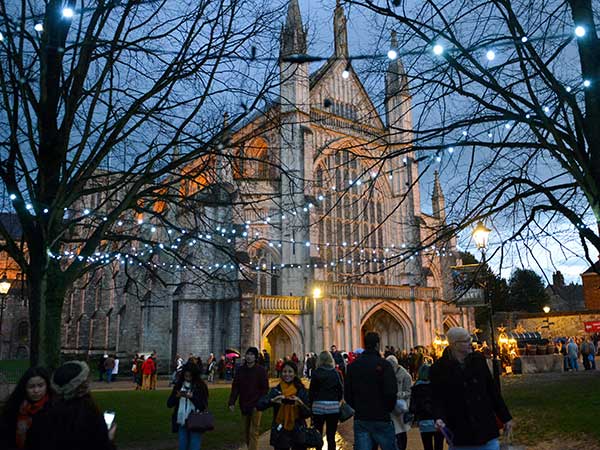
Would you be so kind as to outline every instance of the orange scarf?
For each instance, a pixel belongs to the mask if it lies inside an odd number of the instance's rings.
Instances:
[[[283,425],[284,429],[290,431],[294,429],[297,418],[298,420],[299,414],[298,407],[294,404],[284,404],[282,403],[277,413],[276,422]],[[285,397],[295,396],[297,393],[297,389],[294,383],[286,383],[282,381],[280,385],[282,393]]]
[[[41,410],[48,400],[48,395],[45,395],[42,399],[35,403],[31,403],[27,400],[24,400],[20,407],[17,415],[16,432],[16,442],[17,448],[21,449],[25,448],[25,444],[27,433],[31,427],[33,416]]]

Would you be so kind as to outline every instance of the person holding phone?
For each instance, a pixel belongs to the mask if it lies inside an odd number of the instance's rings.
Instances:
[[[173,388],[171,393],[167,401],[167,407],[173,408],[172,421],[172,431],[178,435],[179,450],[200,450],[201,442],[201,433],[188,430],[186,425],[186,421],[190,413],[194,411],[205,411],[208,406],[208,388],[205,382],[201,378],[200,371],[196,365],[188,363],[183,367],[181,375]]]
[[[499,432],[496,419],[501,421],[507,434],[512,428],[512,418],[504,401],[493,379],[485,357],[479,352],[473,352],[470,333],[464,328],[456,327],[450,329],[446,334],[449,344],[442,356],[430,369],[430,379],[433,392],[433,408],[436,428],[445,436],[451,450],[499,450]]]
[[[32,450],[55,450],[74,449],[97,450],[114,450],[114,441],[117,426],[113,420],[109,429],[104,418],[90,392],[90,369],[84,361],[68,361],[54,371],[51,381],[51,387],[57,396],[47,413],[34,422],[28,435],[25,448]]]
[[[309,396],[308,392],[299,378],[297,366],[291,361],[285,361],[282,366],[280,383],[258,401],[257,409],[262,412],[270,407],[274,407],[273,419],[270,438],[270,443],[276,450],[291,449],[305,449],[295,443],[296,430],[305,425],[305,419],[309,417],[311,413],[309,405]]]

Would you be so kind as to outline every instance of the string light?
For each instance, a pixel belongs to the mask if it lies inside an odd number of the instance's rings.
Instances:
[[[34,30],[38,32],[43,32],[43,24],[41,23],[36,23],[34,27]]]
[[[580,38],[585,36],[586,32],[586,31],[585,27],[581,26],[577,26],[575,29],[575,35]]]
[[[4,37],[2,33],[0,31],[0,42],[3,42],[4,41]]]
[[[588,88],[586,87],[590,87],[591,83],[591,81],[589,80],[584,80],[585,81],[583,83],[584,87]]]
[[[521,42],[524,43],[528,42],[528,38],[527,36],[523,36],[521,39]]]
[[[67,19],[73,18],[74,14],[74,10],[73,9],[69,7],[65,7],[62,11],[62,14],[64,18],[69,18]]]
[[[440,44],[437,44],[433,46],[433,53],[438,56],[442,55],[444,51],[444,47]]]
[[[397,59],[398,55],[397,51],[393,49],[391,49],[387,52],[387,56],[390,60],[394,60]]]
[[[492,50],[488,50],[486,54],[486,57],[489,61],[493,61],[495,59],[496,55],[494,51]]]

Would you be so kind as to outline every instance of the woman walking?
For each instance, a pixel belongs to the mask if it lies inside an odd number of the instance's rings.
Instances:
[[[390,355],[385,359],[391,364],[394,371],[397,383],[397,405],[391,416],[394,426],[398,450],[406,450],[407,446],[407,432],[411,429],[410,424],[405,422],[404,417],[408,410],[408,404],[410,399],[412,380],[410,373],[402,366],[398,362],[396,356]]]
[[[324,425],[326,425],[326,433],[328,448],[330,450],[335,450],[336,446],[335,441],[335,436],[339,419],[340,402],[343,398],[343,385],[339,374],[335,367],[335,363],[332,354],[328,351],[324,351],[320,353],[317,364],[317,369],[313,372],[310,384],[309,393],[309,399],[312,406],[313,420],[314,427],[322,434]]]
[[[12,393],[7,400],[2,411],[0,426],[0,447],[7,450],[24,449],[28,433],[34,421],[42,414],[46,412],[50,403],[50,378],[49,373],[45,368],[35,367],[27,370],[18,382]]]
[[[424,365],[419,369],[417,380],[415,384],[411,389],[410,411],[418,422],[422,442],[424,450],[443,450],[443,445],[444,439],[442,433],[436,430],[434,422],[433,403],[433,394],[431,384],[429,380],[430,365]]]
[[[310,416],[309,395],[298,376],[297,366],[291,361],[286,361],[282,366],[280,383],[259,400],[257,410],[261,411],[274,407],[273,419],[270,438],[270,443],[276,450],[291,449],[304,450],[304,446],[299,445],[295,440],[298,430],[305,425],[305,419]]]
[[[168,408],[174,408],[172,416],[172,431],[178,434],[179,450],[199,450],[201,445],[201,433],[193,431],[187,429],[186,421],[190,413],[194,411],[206,411],[208,404],[208,389],[206,384],[201,378],[201,373],[195,364],[187,364],[183,367],[181,376],[176,383],[167,401]]]

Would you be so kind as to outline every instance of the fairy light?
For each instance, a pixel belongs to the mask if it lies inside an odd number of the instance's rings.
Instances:
[[[43,32],[43,24],[41,23],[36,23],[34,27],[34,30],[38,32]]]
[[[489,61],[493,61],[495,59],[496,55],[494,51],[492,50],[488,50],[486,54],[486,57]]]
[[[65,18],[69,19],[73,18],[74,14],[74,10],[73,9],[69,7],[65,7],[62,11],[62,16]]]
[[[575,35],[580,38],[585,36],[586,35],[586,31],[585,27],[581,26],[577,26],[574,31],[575,31]]]
[[[584,80],[583,84],[586,88],[591,86],[591,81],[589,80]]]
[[[442,55],[444,51],[444,47],[440,44],[437,44],[433,46],[433,52],[436,56],[440,56]]]
[[[397,59],[398,55],[397,51],[393,49],[391,49],[387,52],[387,56],[390,60],[394,60]]]

